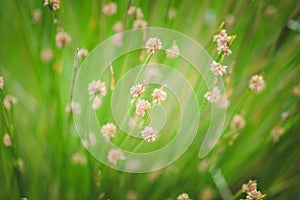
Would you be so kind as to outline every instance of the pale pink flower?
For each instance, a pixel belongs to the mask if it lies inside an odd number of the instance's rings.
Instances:
[[[232,37],[233,36],[228,36],[225,29],[222,29],[218,34],[214,36],[213,41],[215,41],[216,42],[218,47],[217,48],[217,52],[220,53],[218,54],[223,53],[224,56],[227,56],[231,54],[232,52],[229,47]]]
[[[101,106],[102,102],[101,96],[100,98],[97,94],[94,98],[93,96],[91,107],[93,110],[96,110]]]
[[[148,53],[152,53],[152,54],[157,50],[163,49],[162,48],[162,44],[159,38],[151,37],[153,38],[149,38],[146,43],[146,49]]]
[[[218,104],[219,108],[223,109],[227,108],[230,104],[230,100],[227,98],[226,94],[224,94],[220,96],[220,99]]]
[[[140,19],[138,19],[134,21],[133,24],[133,29],[142,29],[146,28],[148,24],[147,21]]]
[[[211,90],[213,91],[206,92],[204,96],[209,102],[213,103],[217,103],[219,101],[221,93],[220,89],[217,87],[215,87]]]
[[[123,34],[121,31],[121,33],[114,35],[111,39],[111,41],[114,46],[119,47],[122,45],[123,39]]]
[[[123,22],[119,21],[118,21],[114,24],[113,29],[116,33],[119,33],[124,31],[124,26]]]
[[[242,191],[245,192],[249,192],[257,189],[257,181],[255,180],[249,180],[248,183],[242,185]]]
[[[177,197],[177,200],[190,200],[189,195],[187,193],[183,193]]]
[[[56,46],[59,48],[61,48],[68,45],[71,41],[71,38],[69,34],[65,32],[60,32],[56,34]]]
[[[133,98],[137,97],[144,92],[145,92],[145,88],[144,84],[137,83],[139,84],[136,85],[131,87],[130,90],[130,94],[131,94]]]
[[[133,15],[134,11],[135,13],[136,7],[132,6],[131,6],[128,10],[127,14],[129,15]]]
[[[8,147],[12,146],[12,143],[10,135],[7,133],[5,133],[3,139],[4,146]]]
[[[68,113],[72,112],[73,114],[77,115],[81,113],[81,107],[79,103],[77,102],[72,101],[71,103],[68,103],[65,109],[66,112]]]
[[[172,47],[166,50],[167,57],[171,58],[175,58],[179,56],[180,50],[179,48],[175,43]]]
[[[260,191],[255,190],[251,190],[253,191],[248,192],[246,198],[248,200],[257,200],[261,199],[266,195],[262,195]]]
[[[161,88],[155,88],[152,93],[151,95],[153,99],[153,103],[155,104],[159,104],[165,101],[167,97],[167,93]]]
[[[232,122],[231,123],[231,128],[234,129],[242,129],[245,125],[246,123],[244,117],[241,115],[235,115],[233,118]]]
[[[225,66],[220,63],[213,61],[210,66],[211,67],[210,69],[214,75],[219,76],[224,76],[222,75],[226,73],[227,66]]]
[[[249,82],[249,88],[253,91],[258,93],[262,91],[265,87],[265,85],[266,85],[264,80],[262,76],[260,75],[255,75],[253,76],[252,76]]]
[[[142,118],[151,107],[151,105],[148,100],[143,100],[139,99],[136,105],[136,111],[137,115],[141,116]]]
[[[142,11],[140,7],[139,7],[137,8],[136,9],[136,18],[139,19],[143,18],[143,16],[144,16]]]
[[[37,9],[36,9],[32,11],[32,22],[35,24],[39,23],[41,19],[41,14],[42,16],[41,10]]]
[[[3,89],[4,87],[4,79],[1,75],[0,77],[0,89]]]
[[[77,152],[73,154],[72,158],[72,162],[73,164],[86,165],[87,161],[87,159],[85,155],[81,153]]]
[[[119,160],[125,160],[125,157],[122,151],[118,149],[113,149],[108,152],[108,157],[107,157],[109,162],[115,165],[116,165]]]
[[[106,96],[107,92],[106,85],[106,83],[99,80],[95,81],[94,79],[88,86],[88,89],[89,95],[100,95],[102,97]]]
[[[109,16],[114,15],[117,11],[117,4],[113,2],[110,2],[103,6],[102,11],[105,15]]]
[[[153,142],[155,141],[157,137],[157,133],[154,132],[152,128],[153,127],[148,127],[148,126],[144,128],[141,133],[143,138],[148,142]]]
[[[54,10],[58,10],[60,7],[60,0],[44,0],[44,4],[42,5],[47,6],[51,9]]]
[[[51,61],[53,58],[53,52],[51,48],[45,48],[41,51],[40,56],[40,57],[42,61],[47,63]]]
[[[114,138],[116,134],[116,126],[112,123],[108,123],[104,125],[103,124],[101,131],[102,134],[106,140],[109,140],[110,138]]]
[[[13,105],[17,104],[17,100],[16,97],[15,97],[11,95],[6,95],[4,99],[3,100],[4,107],[8,110],[10,110],[12,106]]]
[[[85,48],[81,48],[78,52],[77,57],[79,58],[77,59],[82,59],[84,57],[88,55],[88,50]]]

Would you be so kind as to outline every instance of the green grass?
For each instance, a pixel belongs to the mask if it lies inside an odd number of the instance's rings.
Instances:
[[[2,2],[0,16],[1,39],[0,58],[0,74],[5,80],[5,88],[0,91],[1,102],[7,94],[13,94],[19,101],[10,111],[1,108],[0,123],[0,199],[17,199],[23,196],[32,199],[176,199],[179,194],[186,192],[193,199],[222,199],[222,193],[229,188],[233,195],[240,190],[242,184],[251,179],[258,180],[258,189],[268,196],[264,199],[295,199],[300,196],[299,188],[300,184],[299,170],[300,154],[300,99],[293,94],[293,87],[299,83],[300,65],[300,6],[297,0],[263,1],[213,1],[171,0],[167,1],[147,0],[117,1],[118,9],[114,16],[104,16],[101,11],[105,1],[62,1],[60,10],[53,11],[43,5],[42,1],[11,0]],[[93,157],[82,145],[74,126],[73,120],[67,120],[69,116],[65,111],[65,107],[69,100],[73,75],[73,59],[76,48],[87,48],[89,52],[101,42],[114,34],[112,27],[116,21],[126,21],[125,30],[131,29],[134,18],[126,15],[129,1],[133,5],[142,8],[145,19],[150,27],[162,27],[182,32],[201,44],[213,58],[217,58],[216,49],[213,37],[222,21],[226,22],[225,27],[230,35],[238,34],[232,45],[233,53],[222,61],[232,69],[224,78],[226,91],[229,95],[230,105],[227,110],[225,129],[218,143],[212,151],[203,159],[198,158],[199,148],[210,121],[210,104],[203,104],[203,116],[197,136],[185,154],[171,165],[155,172],[138,174],[119,172],[104,165]],[[186,76],[197,92],[198,101],[204,103],[203,91],[207,90],[188,62],[178,59],[174,60],[166,59],[164,52],[157,52],[151,59],[170,66]],[[132,67],[144,63],[139,57],[142,51],[138,50],[123,56],[113,62],[116,82]],[[230,124],[234,114],[242,114],[246,121],[246,126],[238,131],[238,135],[233,144],[229,144],[232,139],[223,137],[230,131]],[[73,38],[69,46],[59,49],[55,46],[55,36],[60,27],[53,23],[55,17],[59,19],[61,28]],[[262,74],[266,82],[266,88],[259,94],[251,92],[248,88],[250,77],[255,74]],[[97,114],[101,122],[113,121],[113,117],[110,113],[109,96]],[[48,64],[40,59],[41,50],[48,47],[53,50],[54,57]],[[283,126],[284,133],[277,142],[272,141],[271,130],[277,126]],[[170,133],[162,142],[150,147],[141,147],[141,152],[158,148],[166,144],[175,133]],[[86,165],[73,164],[72,157],[77,151],[87,159]],[[34,9],[40,9],[42,16],[41,21],[35,25],[32,21],[31,14]],[[13,140],[13,147],[5,147],[1,141],[5,133],[9,133]],[[167,19],[167,11],[172,8],[177,9],[177,16],[172,20]],[[116,144],[121,144],[125,137],[120,130],[120,137],[113,140]],[[133,149],[138,143],[129,141],[125,149]],[[20,170],[17,163],[18,157],[24,161],[24,169]],[[287,24],[291,18],[298,23],[295,29]],[[110,74],[108,70],[103,77],[109,87]],[[289,112],[289,117],[285,122],[281,117],[282,112]],[[199,172],[198,165],[205,162],[209,165]],[[208,190],[212,192],[210,198],[200,197]],[[219,185],[222,178],[226,181],[226,186]],[[171,130],[175,127],[174,123],[164,129]],[[216,174],[219,169],[221,173],[221,180]],[[79,67],[83,61],[79,59]],[[109,89],[108,96],[112,95]],[[168,123],[172,124],[172,118]]]

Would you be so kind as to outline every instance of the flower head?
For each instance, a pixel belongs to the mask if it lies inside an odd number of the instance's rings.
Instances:
[[[3,100],[4,107],[8,110],[10,110],[12,105],[13,105],[17,104],[17,100],[16,97],[15,97],[11,95],[6,95],[4,99]]]
[[[75,114],[76,115],[80,114],[81,112],[81,107],[79,103],[73,101],[70,103],[68,103],[65,109],[65,110],[67,113],[71,112]]]
[[[221,52],[224,56],[227,56],[231,54],[233,52],[230,49],[230,43],[232,39],[232,36],[228,36],[225,29],[222,29],[218,34],[214,36],[213,41],[215,41],[216,42],[218,47],[217,46],[217,51],[220,55]]]
[[[241,115],[235,115],[233,118],[232,122],[231,123],[231,128],[234,129],[242,129],[245,125],[246,123],[244,117]]]
[[[114,24],[113,29],[116,33],[118,33],[125,31],[124,30],[124,24],[120,21],[118,21]]]
[[[32,22],[36,24],[40,22],[41,18],[41,13],[42,15],[41,10],[37,9],[36,9],[32,11]]]
[[[140,84],[140,83],[136,85],[131,87],[130,89],[130,93],[132,96],[134,98],[138,96],[144,92],[145,92],[145,88],[144,84]]]
[[[71,38],[69,34],[65,32],[60,32],[56,34],[56,46],[59,48],[61,48],[67,45],[71,42]]]
[[[90,95],[100,95],[102,97],[106,96],[107,92],[106,86],[105,82],[103,82],[99,80],[95,81],[94,79],[88,86],[88,91]]]
[[[102,11],[105,15],[109,16],[114,15],[117,11],[117,4],[113,2],[109,2],[111,3],[108,3],[105,5],[104,6],[102,9]]]
[[[143,16],[144,16],[142,11],[140,7],[139,7],[137,8],[136,9],[136,18],[139,19],[143,18]]]
[[[44,0],[44,6],[48,6],[50,9],[54,10],[58,10],[60,7],[60,0]]]
[[[147,127],[149,126],[145,127],[141,133],[143,138],[148,142],[153,142],[155,141],[157,137],[157,133],[154,132],[152,128],[153,127]]]
[[[92,98],[92,102],[91,107],[93,110],[96,110],[101,106],[102,102],[101,96],[100,98],[97,94],[96,96]]]
[[[190,200],[189,195],[187,193],[183,193],[177,197],[177,200]]]
[[[88,55],[88,50],[86,48],[83,48],[79,49],[79,50],[77,55],[78,59],[82,59],[83,57]]]
[[[255,76],[252,76],[249,83],[249,87],[252,91],[257,92],[257,93],[262,91],[265,87],[265,82],[262,76],[258,75],[253,75]]]
[[[125,158],[125,157],[122,151],[118,149],[113,149],[108,152],[108,157],[107,157],[109,162],[115,165],[116,165],[119,160],[124,160]]]
[[[257,181],[255,180],[249,180],[248,183],[242,185],[242,191],[245,192],[249,192],[257,189]]]
[[[130,15],[131,15],[135,12],[136,8],[137,7],[131,6],[130,7],[128,10],[127,14]]]
[[[209,102],[213,103],[217,103],[219,101],[221,93],[220,89],[217,87],[215,87],[211,90],[213,91],[206,92],[204,96]]]
[[[139,99],[136,105],[136,111],[137,115],[141,116],[142,118],[151,107],[151,105],[148,100],[143,100]]]
[[[175,58],[178,57],[178,56],[180,52],[180,49],[179,48],[175,43],[172,47],[166,50],[167,57],[171,58]]]
[[[210,69],[215,76],[224,76],[222,75],[226,73],[227,66],[225,66],[220,63],[213,61],[210,66],[211,67]]]
[[[51,48],[45,48],[41,51],[40,56],[40,57],[42,61],[47,63],[51,61],[53,58],[53,52]]]
[[[149,38],[146,43],[146,48],[148,53],[152,53],[152,54],[157,50],[163,49],[162,48],[162,44],[159,38],[151,37],[153,38]]]
[[[0,77],[0,89],[3,89],[4,87],[4,79],[1,75]]]
[[[157,88],[155,89],[154,89],[151,95],[153,99],[153,103],[158,104],[159,104],[165,101],[167,97],[167,93],[165,91],[164,92],[162,88]]]
[[[147,21],[140,19],[138,19],[134,21],[133,24],[133,29],[142,29],[146,28],[148,24]]]
[[[259,200],[263,198],[264,197],[266,196],[264,195],[262,195],[260,191],[254,190],[247,192],[247,194],[246,199],[249,200]]]
[[[12,146],[12,143],[10,135],[7,133],[5,133],[3,139],[4,146],[8,147]]]
[[[114,138],[116,134],[116,126],[112,123],[108,123],[104,125],[103,124],[101,131],[102,135],[104,136],[106,140],[109,140],[110,138]]]

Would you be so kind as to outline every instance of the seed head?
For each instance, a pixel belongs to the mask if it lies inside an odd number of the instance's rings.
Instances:
[[[162,44],[159,38],[151,37],[153,38],[149,38],[146,43],[146,48],[148,53],[152,53],[152,54],[157,50],[163,49],[162,48]]]

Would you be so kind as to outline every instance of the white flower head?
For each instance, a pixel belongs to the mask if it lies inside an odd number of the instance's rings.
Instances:
[[[217,87],[215,87],[211,90],[213,91],[206,92],[204,96],[209,102],[213,103],[217,103],[219,101],[221,94],[221,92],[219,88]]]
[[[42,61],[47,63],[51,61],[53,58],[53,52],[51,48],[45,48],[41,51],[40,56],[40,57]]]
[[[151,38],[149,38],[146,43],[146,49],[148,53],[152,53],[152,54],[157,50],[163,49],[162,48],[162,44],[159,38],[153,37]]]
[[[136,9],[136,18],[139,19],[143,18],[143,16],[144,16],[142,11],[140,7],[139,7],[137,8]]]
[[[72,101],[71,103],[68,103],[65,109],[66,112],[68,113],[72,111],[72,114],[73,112],[76,116],[77,115],[81,113],[81,107],[79,103],[77,102]]]
[[[249,88],[253,91],[258,93],[262,91],[265,87],[266,85],[264,80],[262,76],[260,75],[255,75],[251,77],[249,84]]]
[[[102,11],[105,15],[109,16],[114,15],[117,11],[117,4],[113,2],[110,2],[103,6]]]
[[[179,56],[180,52],[180,50],[178,46],[179,45],[174,44],[172,47],[166,50],[167,57],[171,58],[175,58]]]
[[[122,151],[118,149],[113,149],[108,152],[108,156],[107,157],[109,162],[115,165],[116,165],[119,160],[125,160],[125,157]]]
[[[1,75],[0,77],[0,89],[3,89],[4,87],[4,79]]]
[[[241,115],[235,115],[233,118],[232,122],[231,123],[231,128],[234,129],[242,129],[245,125],[246,123],[244,117]]]
[[[257,189],[257,181],[255,180],[249,180],[248,183],[242,185],[242,191],[245,192],[249,192]]]
[[[151,107],[151,105],[149,101],[147,100],[139,99],[136,105],[136,114],[142,117],[146,114],[146,113]]]
[[[117,33],[123,32],[124,30],[124,26],[123,22],[119,21],[115,22],[115,23],[113,27],[113,30]]]
[[[10,110],[12,106],[13,105],[17,104],[17,100],[16,97],[15,97],[11,95],[6,95],[4,99],[3,100],[4,107],[8,110]]]
[[[56,40],[56,46],[59,48],[61,48],[68,45],[71,41],[71,38],[69,34],[65,32],[61,32],[57,33],[55,38]]]
[[[134,11],[135,13],[136,7],[132,6],[130,6],[130,8],[128,10],[127,14],[129,15],[133,15]]]
[[[146,28],[148,24],[147,21],[140,19],[138,19],[134,21],[133,24],[133,29],[142,29]]]
[[[148,142],[153,142],[155,141],[157,137],[157,133],[153,131],[152,127],[148,127],[148,126],[144,128],[141,133],[143,138]]]
[[[151,95],[153,99],[153,103],[155,104],[159,104],[165,101],[167,97],[167,93],[161,88],[155,88],[152,93]]]
[[[215,76],[224,76],[222,75],[226,73],[227,66],[225,66],[220,63],[213,61],[210,66],[211,67],[210,69]]]
[[[218,34],[214,36],[213,41],[215,41],[216,42],[218,47],[217,48],[217,52],[220,54],[222,52],[224,56],[227,56],[231,54],[232,52],[229,47],[230,43],[232,39],[232,36],[228,36],[227,33],[225,29],[222,29]]]
[[[187,193],[183,193],[177,197],[177,200],[190,200],[189,195]]]
[[[10,135],[7,133],[5,133],[3,139],[4,146],[8,147],[12,146],[12,143]]]
[[[116,134],[116,126],[112,123],[108,123],[104,125],[103,124],[101,131],[102,134],[106,140],[109,140],[110,138],[114,138]]]
[[[95,80],[91,82],[88,86],[88,90],[90,95],[100,95],[102,97],[106,96],[107,92],[106,85],[106,83],[99,80],[95,81]]]
[[[60,7],[60,0],[44,0],[44,2],[43,6],[47,6],[53,10],[54,10],[54,11],[59,9]]]
[[[88,50],[85,48],[81,48],[78,52],[77,57],[79,58],[77,59],[82,59],[84,57],[88,55]]]
[[[130,89],[130,93],[132,96],[134,98],[138,96],[144,92],[145,92],[145,88],[144,84],[137,83],[139,84],[136,85],[131,87]]]
[[[96,96],[92,98],[92,102],[91,107],[94,111],[95,110],[99,109],[100,105],[101,107],[102,101],[101,96],[100,98],[97,94]]]

